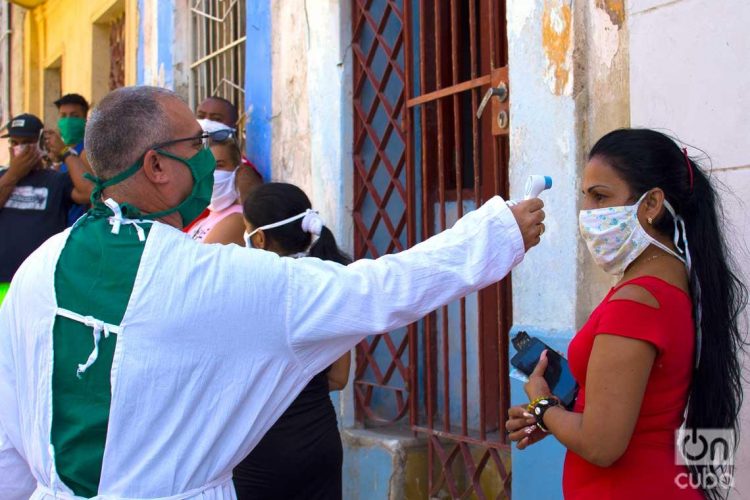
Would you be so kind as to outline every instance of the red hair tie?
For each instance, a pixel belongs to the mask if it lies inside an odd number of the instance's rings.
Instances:
[[[693,167],[688,155],[686,147],[681,150],[683,151],[686,162],[687,167],[689,174],[690,189],[692,193],[694,186],[694,176]]]

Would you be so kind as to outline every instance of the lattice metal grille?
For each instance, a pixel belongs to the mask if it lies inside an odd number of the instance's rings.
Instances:
[[[354,200],[355,258],[374,257],[401,250],[415,243],[414,226],[408,224],[409,213],[413,213],[413,174],[406,169],[406,134],[404,128],[405,90],[402,1],[354,0],[353,50],[354,60],[354,158],[355,177]],[[394,422],[402,418],[408,411],[410,381],[413,374],[409,372],[407,356],[414,353],[408,346],[414,339],[414,326],[365,340],[357,347],[357,367],[354,389],[357,400],[358,416],[373,423]]]
[[[244,94],[246,21],[244,0],[192,0],[191,12],[192,16],[191,32],[192,48],[191,79],[191,104],[194,109],[206,98],[212,96],[222,97],[233,103],[240,112],[238,128],[243,130],[244,118]]]
[[[473,118],[492,76],[507,65],[504,1],[497,0],[353,0],[354,113],[354,217],[356,258],[373,257],[401,250],[452,225],[456,219],[496,194],[507,195],[508,136],[492,136],[490,112],[479,121]],[[367,426],[408,422],[414,432],[427,440],[430,497],[442,498],[502,498],[510,496],[510,450],[502,429],[508,406],[507,332],[510,325],[510,285],[507,281],[452,303],[407,329],[367,339],[358,348],[355,388],[358,421]]]

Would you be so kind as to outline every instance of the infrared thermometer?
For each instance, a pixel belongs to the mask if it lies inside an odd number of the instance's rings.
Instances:
[[[525,184],[524,196],[524,200],[529,200],[538,197],[542,192],[551,188],[552,186],[552,179],[550,176],[534,175],[530,175]]]
[[[528,200],[536,198],[545,190],[551,189],[552,185],[552,179],[550,176],[536,175],[530,175],[526,182],[524,190],[524,200]],[[507,205],[511,206],[515,205],[517,202],[508,199]]]

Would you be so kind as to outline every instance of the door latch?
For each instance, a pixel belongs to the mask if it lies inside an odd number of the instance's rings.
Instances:
[[[476,115],[477,119],[480,119],[487,105],[490,101],[493,96],[498,98],[501,103],[507,100],[508,94],[508,90],[507,86],[503,81],[496,87],[490,87],[480,103]]]

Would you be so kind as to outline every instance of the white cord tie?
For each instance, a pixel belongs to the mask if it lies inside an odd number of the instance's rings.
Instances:
[[[153,223],[153,221],[140,219],[131,219],[123,217],[121,209],[118,203],[109,197],[108,199],[104,201],[105,205],[113,211],[113,216],[108,217],[109,222],[113,227],[111,233],[117,235],[120,231],[121,225],[132,225],[135,229],[139,239],[141,242],[145,241],[145,232],[139,224],[148,223]]]
[[[245,236],[248,240],[250,238],[256,233],[261,230],[266,230],[282,226],[288,224],[297,220],[302,219],[301,226],[304,231],[315,236],[319,236],[325,224],[317,211],[310,209],[306,209],[304,212],[280,221],[262,226],[255,229]]]
[[[79,379],[84,372],[97,361],[99,350],[99,343],[101,338],[101,334],[104,333],[104,337],[108,338],[111,333],[119,334],[122,333],[122,327],[109,324],[102,321],[91,316],[84,316],[66,309],[58,308],[56,312],[57,315],[76,321],[92,328],[94,347],[85,364],[79,364],[77,370],[76,375]]]

